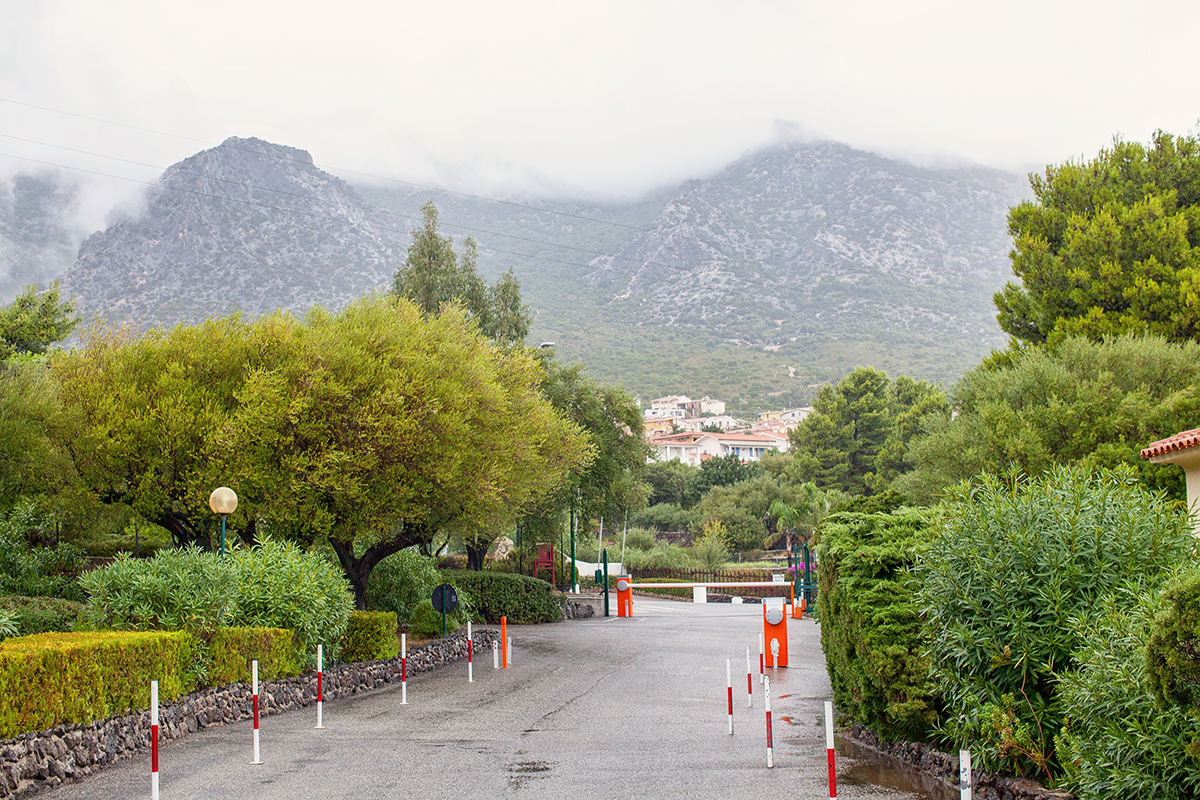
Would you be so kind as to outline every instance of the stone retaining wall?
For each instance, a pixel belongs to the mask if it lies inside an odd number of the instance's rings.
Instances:
[[[85,777],[114,761],[150,750],[149,709],[82,725],[65,725],[0,741],[0,798],[21,797]],[[160,741],[178,739],[205,727],[252,719],[252,693],[249,684],[234,685],[197,691],[159,707]],[[401,658],[339,665],[324,669],[324,701],[366,692],[401,680]],[[311,674],[260,683],[260,716],[269,716],[316,703],[316,674]],[[468,653],[465,631],[409,650],[407,667],[410,674],[428,671],[439,665],[464,659]],[[476,653],[490,650],[493,641],[499,641],[499,630],[478,628],[472,632]]]
[[[868,728],[855,724],[849,731],[850,737],[858,744],[880,753],[903,764],[939,778],[950,786],[957,787],[959,779],[959,760],[957,756],[941,752],[928,744],[882,741],[875,732]],[[980,800],[1073,800],[1073,795],[1066,791],[1045,789],[1038,781],[989,773],[973,768],[973,798]]]

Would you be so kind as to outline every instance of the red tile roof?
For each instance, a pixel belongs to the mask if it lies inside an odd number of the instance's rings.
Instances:
[[[1180,432],[1165,439],[1153,442],[1140,452],[1142,458],[1147,459],[1173,452],[1184,450],[1200,445],[1200,428]]]

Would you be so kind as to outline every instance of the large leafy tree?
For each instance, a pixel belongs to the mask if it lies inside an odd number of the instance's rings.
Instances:
[[[519,283],[510,268],[490,287],[478,273],[476,244],[470,236],[465,239],[461,256],[455,254],[452,238],[441,235],[436,206],[430,201],[423,206],[423,226],[415,230],[405,263],[394,276],[393,291],[397,296],[409,299],[426,315],[436,315],[453,304],[462,308],[472,317],[483,335],[499,344],[520,345],[528,334],[531,317],[529,307],[522,302]]]
[[[1149,146],[1118,140],[1091,161],[1047,167],[1045,175],[1030,175],[1035,198],[1015,206],[1009,213],[1009,229],[1014,239],[1012,269],[1020,284],[1011,282],[995,295],[1000,326],[1017,340],[1036,343],[1069,333],[1097,339],[1110,334],[1151,332],[1174,340],[1194,339],[1200,331],[1200,141],[1195,137],[1177,137],[1158,131]]]
[[[913,499],[933,502],[948,487],[982,472],[1001,473],[1014,466],[1028,476],[1038,476],[1057,464],[1077,463],[1099,467],[1129,464],[1148,487],[1165,490],[1180,500],[1185,496],[1182,475],[1176,466],[1150,464],[1137,455],[1148,443],[1196,426],[1200,415],[1200,343],[1169,342],[1159,337],[1129,335],[1096,342],[1073,336],[1048,345],[1004,352],[964,375],[951,394],[955,415],[944,413],[928,416],[923,432],[911,440],[911,457],[916,467],[897,481],[896,487]]]
[[[34,285],[27,286],[9,306],[0,309],[0,361],[16,354],[42,354],[52,345],[65,339],[73,330],[78,322],[73,301],[62,301],[57,281],[49,289],[39,293]]]
[[[927,414],[947,408],[944,393],[934,385],[902,376],[892,384],[885,372],[861,366],[836,384],[822,387],[813,405],[814,412],[789,434],[794,460],[788,471],[792,478],[855,495],[869,495],[884,490],[896,476],[907,469],[904,454],[909,440],[920,428],[920,420]]]
[[[585,468],[591,452],[580,426],[556,413],[540,391],[544,372],[534,356],[524,349],[499,348],[476,334],[464,311],[453,309],[426,320],[412,303],[369,299],[357,302],[338,315],[315,312],[298,332],[294,356],[278,367],[251,374],[219,439],[219,451],[244,490],[270,505],[259,510],[269,522],[329,538],[362,608],[370,572],[383,558],[406,547],[430,541],[440,531],[497,531],[513,523],[519,515],[565,484],[569,473]]]

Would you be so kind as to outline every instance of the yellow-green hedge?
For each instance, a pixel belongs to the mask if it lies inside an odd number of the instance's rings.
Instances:
[[[392,658],[399,654],[399,643],[397,637],[398,624],[396,612],[379,612],[355,611],[350,614],[349,623],[341,644],[341,658],[343,662],[356,662]]]
[[[209,645],[211,660],[206,678],[209,685],[220,686],[241,682],[249,683],[251,679],[251,662],[257,659],[259,663],[259,680],[268,680],[297,675],[301,672],[294,633],[287,629],[262,627],[230,627],[218,629],[213,635]]]
[[[108,632],[44,633],[10,639],[0,643],[0,737],[11,737],[27,731],[43,730],[64,723],[85,723],[149,706],[150,680],[158,680],[160,702],[172,701],[193,688],[194,677],[189,673],[196,641],[188,632]]]

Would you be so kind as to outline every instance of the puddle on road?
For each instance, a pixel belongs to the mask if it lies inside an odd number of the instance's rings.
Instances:
[[[844,768],[838,767],[838,783],[860,786],[873,786],[888,790],[887,794],[896,793],[919,800],[956,800],[959,793],[939,779],[896,761],[887,756],[839,735],[836,739],[836,750],[839,756],[848,759],[851,763]]]

